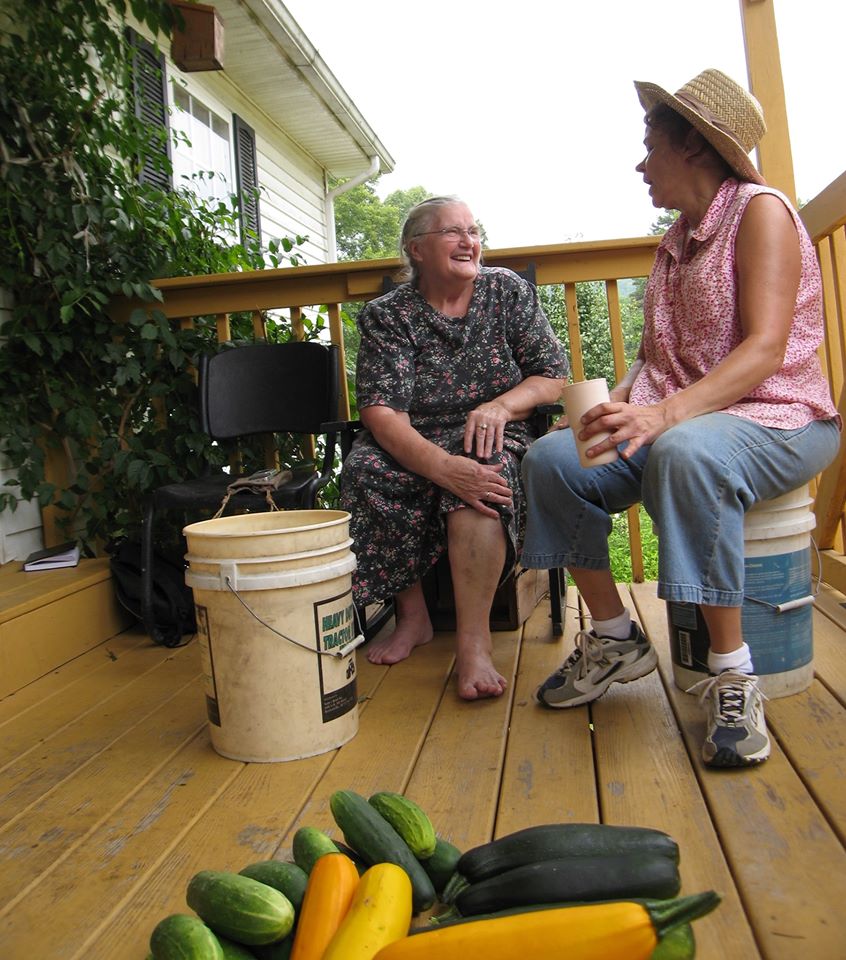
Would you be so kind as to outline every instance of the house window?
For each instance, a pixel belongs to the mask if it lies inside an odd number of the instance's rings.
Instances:
[[[235,189],[232,166],[232,152],[230,144],[230,127],[228,123],[179,86],[173,85],[173,110],[171,116],[171,127],[174,134],[172,151],[173,181],[177,187],[186,187],[204,200],[228,202]]]

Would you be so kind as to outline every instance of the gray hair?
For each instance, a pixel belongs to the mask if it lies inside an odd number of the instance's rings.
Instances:
[[[403,224],[400,239],[400,255],[403,260],[403,266],[397,274],[396,279],[400,282],[410,281],[416,283],[419,273],[416,263],[411,258],[408,247],[411,240],[430,229],[435,221],[440,208],[444,206],[463,202],[459,197],[446,195],[427,198],[410,209]]]

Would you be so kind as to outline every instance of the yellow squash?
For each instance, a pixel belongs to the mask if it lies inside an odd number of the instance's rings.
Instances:
[[[295,930],[290,960],[321,960],[324,951],[340,925],[350,906],[359,878],[355,865],[350,858],[341,853],[326,853],[316,861],[309,875],[302,905]]]
[[[376,956],[375,960],[466,960],[477,957],[488,960],[559,960],[565,956],[568,960],[649,960],[663,931],[706,914],[718,904],[719,897],[712,891],[668,901],[657,901],[648,905],[622,901],[553,908],[457,923],[410,936],[386,946]]]
[[[350,908],[323,955],[323,960],[371,960],[384,946],[407,936],[412,916],[412,886],[408,874],[396,864],[385,862],[376,864],[367,869],[358,882]]]

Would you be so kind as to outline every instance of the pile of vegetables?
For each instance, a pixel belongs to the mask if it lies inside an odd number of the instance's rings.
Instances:
[[[250,864],[237,873],[204,869],[190,880],[185,900],[195,914],[174,914],[162,920],[151,933],[149,960],[466,960],[476,955],[492,960],[548,960],[565,955],[571,960],[689,960],[696,955],[691,922],[715,908],[720,899],[713,891],[680,898],[679,847],[667,834],[650,828],[581,824],[549,824],[531,827],[463,852],[436,833],[428,814],[404,796],[384,791],[367,798],[349,790],[337,790],[330,798],[331,813],[344,838],[336,841],[315,827],[301,826],[293,837],[291,862],[272,860]],[[413,915],[432,909],[438,901],[446,906],[426,926],[411,929]]]

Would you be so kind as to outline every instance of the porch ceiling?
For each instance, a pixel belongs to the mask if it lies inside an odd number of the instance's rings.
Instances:
[[[225,29],[224,68],[229,78],[296,142],[333,176],[341,178],[352,176],[367,168],[370,156],[379,156],[382,172],[390,172],[394,166],[393,159],[297,23],[279,0],[213,0]]]

